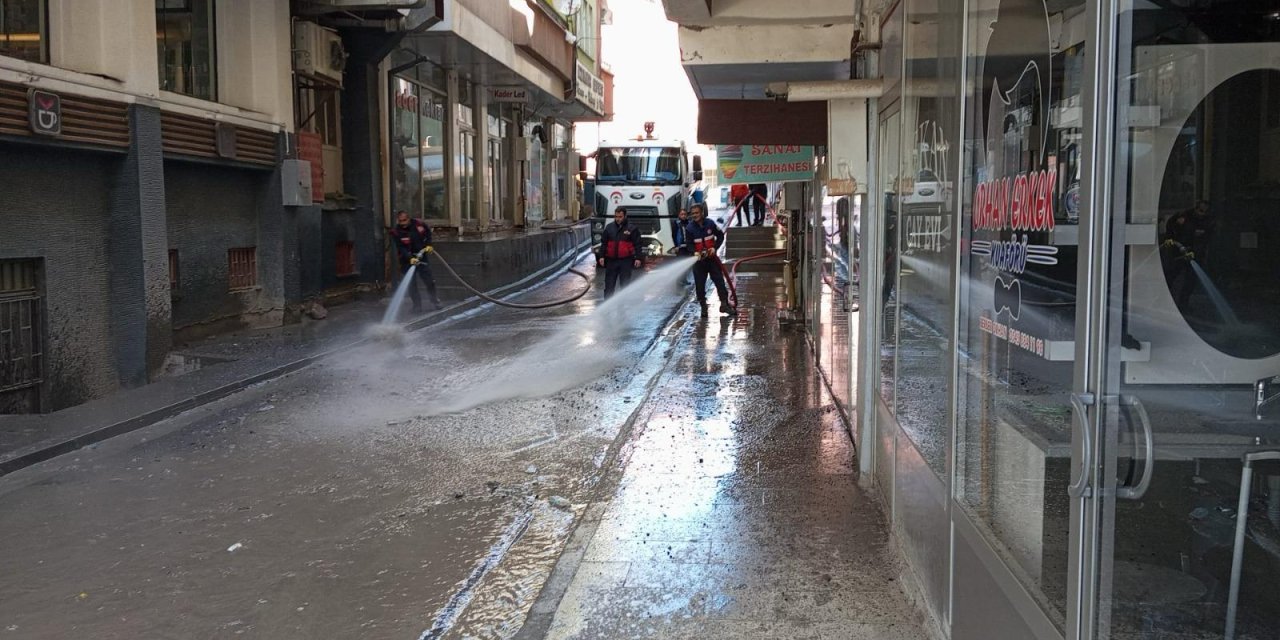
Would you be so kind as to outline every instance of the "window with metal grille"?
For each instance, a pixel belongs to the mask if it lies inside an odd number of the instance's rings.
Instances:
[[[42,381],[44,327],[42,314],[43,306],[39,290],[40,260],[0,260],[0,413],[18,412],[23,413],[38,410],[39,399],[19,390],[35,388]]]
[[[257,273],[256,262],[256,247],[248,247],[244,248],[233,248],[228,250],[229,278],[229,290],[237,290],[257,287],[256,278]]]
[[[355,246],[353,242],[347,241],[339,241],[335,247],[335,272],[337,276],[347,276],[356,274]]]
[[[171,249],[168,253],[168,265],[169,281],[171,293],[176,293],[179,288],[180,279],[179,272],[179,255],[177,249]]]

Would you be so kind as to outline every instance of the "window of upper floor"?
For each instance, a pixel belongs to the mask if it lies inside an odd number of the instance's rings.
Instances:
[[[160,89],[214,101],[217,96],[217,80],[214,0],[156,0],[157,51]]]
[[[48,62],[48,17],[47,0],[0,0],[0,56],[14,57],[32,62],[43,63]]]

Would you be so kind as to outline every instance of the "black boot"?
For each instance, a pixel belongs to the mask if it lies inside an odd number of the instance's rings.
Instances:
[[[726,302],[722,302],[720,308],[720,313],[725,314],[733,314],[735,310],[733,307]]]
[[[709,315],[709,304],[705,301],[699,301],[701,311],[701,315],[705,317],[705,316]]]

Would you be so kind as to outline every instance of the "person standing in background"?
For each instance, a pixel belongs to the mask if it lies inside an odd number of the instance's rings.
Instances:
[[[764,183],[754,183],[749,185],[750,194],[749,196],[754,213],[752,222],[752,226],[762,226],[767,208],[768,198],[768,185]]]
[[[748,225],[750,222],[749,199],[750,195],[750,191],[748,186],[744,184],[733,184],[730,188],[730,193],[731,203],[736,213],[737,226],[745,226],[743,221],[745,217]]]

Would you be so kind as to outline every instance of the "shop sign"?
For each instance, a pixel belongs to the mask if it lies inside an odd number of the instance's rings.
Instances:
[[[1026,330],[1044,324],[1024,315],[1023,274],[1059,264],[1059,248],[1051,244],[1057,206],[1069,211],[1074,207],[1069,198],[1059,204],[1057,156],[1050,148],[1049,128],[1031,126],[1032,121],[1050,122],[1050,108],[1061,89],[1054,81],[1052,51],[1048,40],[1037,40],[1051,31],[1047,9],[1029,12],[1018,19],[1001,17],[978,67],[983,77],[977,87],[991,87],[973,97],[982,115],[971,123],[970,137],[984,142],[975,158],[976,182],[971,193],[971,239],[967,246],[977,268],[994,272],[991,282],[991,306],[981,310],[977,319],[980,331],[1036,356],[1046,357],[1046,339]],[[1009,0],[1002,0],[1002,12],[1008,11]],[[1039,9],[1044,3],[1030,0]],[[1026,149],[1039,151],[1024,155]]]
[[[61,132],[61,109],[60,96],[49,92],[35,90],[31,90],[29,94],[29,124],[33,133],[48,136],[59,136]]]
[[[814,150],[812,146],[798,145],[717,145],[717,153],[719,180],[720,184],[740,184],[813,180],[815,173]]]
[[[529,92],[527,88],[515,87],[492,87],[490,91],[491,102],[500,103],[526,103],[529,99]]]
[[[588,67],[580,61],[576,63],[576,71],[575,94],[577,99],[598,113],[604,114],[604,83],[599,77],[592,73]]]
[[[395,107],[400,110],[417,114],[441,121],[445,120],[445,107],[442,101],[424,90],[422,98],[408,88],[395,94],[393,100]]]

